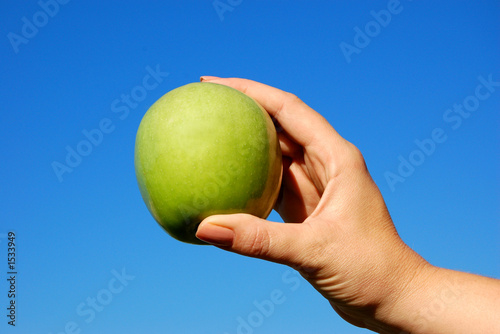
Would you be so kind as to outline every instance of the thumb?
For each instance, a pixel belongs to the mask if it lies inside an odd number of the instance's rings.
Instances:
[[[244,255],[289,265],[301,265],[301,258],[306,251],[307,247],[305,245],[307,238],[302,224],[291,224],[272,222],[247,214],[231,214],[229,215],[214,215],[207,218],[201,222],[198,228],[196,236],[201,240],[207,242],[223,249]]]

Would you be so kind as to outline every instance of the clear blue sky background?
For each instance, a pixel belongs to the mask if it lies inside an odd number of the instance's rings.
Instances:
[[[342,321],[319,294],[287,267],[223,252],[217,248],[183,244],[169,237],[153,220],[140,197],[133,168],[134,139],[139,122],[150,105],[169,90],[198,80],[200,75],[236,76],[254,79],[294,93],[327,118],[339,132],[363,151],[371,173],[382,192],[402,238],[432,264],[500,278],[499,179],[499,127],[500,85],[478,88],[481,100],[474,96],[481,79],[500,82],[500,3],[496,1],[402,1],[393,9],[393,1],[233,1],[220,16],[211,1],[74,1],[46,8],[52,15],[44,14],[40,3],[33,1],[3,1],[0,5],[0,61],[1,139],[2,144],[0,234],[15,230],[17,245],[17,327],[7,326],[6,238],[0,239],[0,333],[58,333],[77,328],[83,333],[236,333],[239,319],[253,323],[252,333],[367,333]],[[103,121],[110,129],[73,168],[59,179],[53,169],[54,160],[64,165],[68,147],[75,150],[86,137],[83,132],[98,128]],[[415,141],[428,139],[436,128],[446,139],[421,161]],[[400,157],[420,164],[391,187],[386,179],[387,172],[398,174]],[[259,318],[257,304],[274,294],[283,294],[271,313]],[[140,90],[149,68],[164,73],[155,89]],[[447,114],[447,110],[465,102],[472,112],[458,124],[458,113]],[[390,22],[376,23],[371,11],[387,10],[392,9]],[[129,106],[120,101],[122,94],[133,94],[139,101]],[[99,313],[88,305],[96,297]],[[355,36],[367,28],[370,38]],[[124,271],[123,284],[113,275]],[[341,51],[349,43],[350,55]],[[275,212],[269,219],[280,220]]]

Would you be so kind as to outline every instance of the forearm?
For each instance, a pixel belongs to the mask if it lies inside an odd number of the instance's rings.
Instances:
[[[408,285],[404,286],[392,305],[388,304],[378,315],[381,321],[401,330],[395,333],[500,333],[500,280],[475,275],[436,267],[428,265],[421,270]]]

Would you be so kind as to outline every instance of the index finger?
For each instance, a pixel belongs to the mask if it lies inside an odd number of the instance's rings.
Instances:
[[[267,112],[276,119],[288,135],[297,143],[305,147],[312,145],[316,139],[327,138],[333,135],[338,139],[342,139],[325,118],[307,105],[295,95],[281,90],[252,80],[237,78],[223,78],[208,76],[204,76],[199,79],[203,82],[208,82],[226,85],[236,89],[244,93],[253,98],[266,109]]]

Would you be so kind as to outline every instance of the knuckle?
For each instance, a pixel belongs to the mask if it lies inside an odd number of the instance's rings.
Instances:
[[[284,100],[284,104],[287,105],[291,105],[295,104],[302,103],[304,102],[296,95],[292,93],[287,92]]]
[[[280,113],[284,110],[288,109],[290,107],[300,103],[303,103],[301,99],[299,97],[292,93],[286,92],[284,92],[284,96],[281,102],[281,104],[277,109],[275,117],[278,118]]]
[[[269,255],[271,247],[271,239],[268,231],[261,227],[257,227],[252,234],[246,241],[246,245],[244,247],[247,252],[253,256],[261,258],[265,258]]]
[[[346,156],[346,160],[345,162],[348,169],[359,171],[365,171],[367,168],[365,160],[361,152],[354,144],[350,143],[348,143],[348,147]]]

